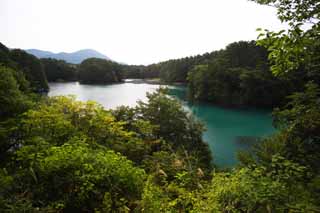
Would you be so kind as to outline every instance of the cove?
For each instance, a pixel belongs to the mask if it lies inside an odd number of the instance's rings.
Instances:
[[[255,142],[257,137],[265,137],[275,132],[275,130],[272,126],[272,122],[271,111],[250,109],[251,110],[242,110],[225,108],[203,103],[192,105],[185,100],[186,88],[182,86],[169,86],[169,94],[176,97],[182,101],[184,108],[194,114],[206,126],[206,130],[203,135],[204,139],[209,145],[212,152],[215,164],[221,167],[232,167],[237,163],[236,154],[239,150],[248,150]],[[146,93],[155,91],[160,85],[142,83],[134,83],[128,82],[119,84],[103,85],[84,85],[77,82],[69,82],[65,83],[49,83],[50,89],[49,96],[66,95],[75,95],[77,99],[83,101],[92,100],[98,102],[107,109],[113,109],[121,105],[126,105],[132,107],[136,105],[137,100],[147,101]]]

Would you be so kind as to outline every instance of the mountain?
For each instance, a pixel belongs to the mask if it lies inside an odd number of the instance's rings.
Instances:
[[[70,53],[63,52],[57,53],[35,49],[27,49],[26,51],[30,54],[31,54],[39,58],[52,58],[62,60],[64,60],[69,63],[78,64],[82,62],[84,60],[88,58],[100,58],[108,60],[112,60],[110,58],[95,50],[91,49],[85,49]]]

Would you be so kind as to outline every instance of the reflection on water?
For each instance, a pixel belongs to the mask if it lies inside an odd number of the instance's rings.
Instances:
[[[155,85],[142,83],[140,84],[126,83],[106,85],[88,85],[80,84],[77,82],[70,82],[66,83],[49,83],[50,89],[49,96],[66,95],[76,95],[78,100],[85,101],[92,100],[102,104],[105,108],[110,109],[114,109],[119,106],[123,105],[132,106],[130,107],[136,106],[137,100],[147,101],[146,93],[155,91],[159,86]]]

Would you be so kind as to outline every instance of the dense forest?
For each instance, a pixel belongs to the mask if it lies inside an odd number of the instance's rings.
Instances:
[[[83,61],[80,65],[78,71],[78,78],[81,83],[112,83],[121,82],[122,80],[122,74],[121,67],[118,63],[103,59],[94,58],[90,58]]]
[[[312,75],[303,68],[296,69],[284,75],[274,75],[270,70],[272,66],[268,58],[270,51],[267,47],[260,45],[255,41],[241,41],[229,44],[225,49],[191,57],[171,60],[147,66],[141,66],[132,70],[126,69],[127,76],[131,78],[140,78],[157,77],[164,83],[183,83],[187,85],[188,89],[188,99],[191,101],[203,101],[227,106],[240,107],[255,107],[270,108],[283,105],[287,102],[286,97],[294,92],[300,92],[303,85],[312,80],[319,84],[320,74],[312,72]]]
[[[44,58],[40,59],[43,66],[44,71],[49,82],[64,81],[74,81],[78,80],[78,74],[76,65],[69,64],[63,60],[59,60],[50,58]]]
[[[229,102],[265,105],[264,101],[257,97],[259,92],[265,99],[269,95],[281,96],[291,93],[283,107],[273,109],[274,124],[278,131],[275,135],[262,141],[252,151],[238,153],[240,164],[232,169],[217,168],[206,143],[202,139],[203,125],[183,109],[178,101],[169,97],[164,88],[148,95],[148,102],[140,102],[133,108],[123,106],[113,110],[107,110],[97,103],[76,101],[73,97],[49,97],[40,94],[48,90],[46,73],[53,81],[61,78],[43,70],[58,64],[57,70],[69,68],[68,78],[73,79],[74,70],[61,61],[45,60],[43,62],[21,50],[10,50],[4,46],[0,46],[0,189],[0,212],[250,212],[320,212],[320,108],[319,67],[320,42],[319,1],[256,0],[257,3],[272,5],[278,9],[278,18],[289,25],[289,30],[279,32],[261,31],[257,44],[250,42],[240,42],[229,45],[226,49],[208,55],[208,59],[201,60],[193,65],[185,64],[190,70],[174,78],[179,81],[189,80],[193,98],[217,102]],[[120,80],[122,76],[117,71],[121,69],[111,62],[89,59],[81,64],[77,75],[86,76],[86,66],[102,77],[102,81],[92,78],[89,82],[100,83]],[[180,59],[155,65],[149,71],[156,74],[158,68],[173,63],[177,67],[183,64]],[[129,67],[141,75],[144,67]],[[247,50],[242,54],[233,56],[234,51]],[[306,22],[310,25],[306,31],[301,28]],[[245,91],[250,88],[257,88],[257,91]],[[240,101],[237,95],[245,96]],[[217,78],[225,79],[219,83]]]
[[[17,79],[23,90],[27,90],[26,84],[29,84],[30,88],[27,88],[35,92],[48,91],[49,87],[47,81],[41,62],[34,56],[29,54],[22,50],[18,49],[9,50],[7,47],[0,43],[0,60],[1,64],[7,67],[17,70],[15,75]]]

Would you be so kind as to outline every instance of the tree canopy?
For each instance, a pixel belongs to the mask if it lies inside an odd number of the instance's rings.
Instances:
[[[79,68],[79,81],[83,83],[112,83],[121,82],[122,80],[122,75],[121,66],[117,63],[108,60],[95,58],[85,59],[80,65]]]
[[[39,59],[38,59],[34,56],[29,54],[22,50],[18,49],[15,49],[10,51],[10,58],[17,64],[17,68],[23,72],[26,78],[30,83],[30,85],[33,90],[42,92],[43,91],[48,91],[49,89],[45,73],[44,72],[43,67]]]
[[[73,65],[69,64],[62,60],[58,60],[49,58],[40,59],[43,66],[47,79],[49,82],[62,81],[76,81],[77,79],[77,70],[75,65]]]

